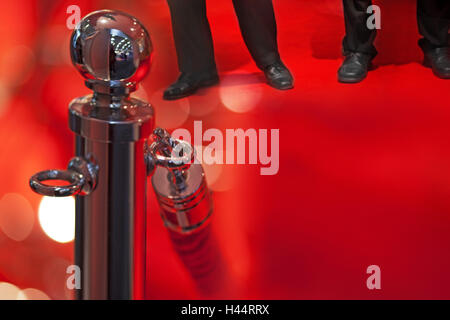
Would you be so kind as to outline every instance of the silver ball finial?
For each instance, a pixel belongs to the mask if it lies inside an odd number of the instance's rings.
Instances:
[[[121,88],[125,88],[129,91],[133,91],[138,83],[145,77],[150,68],[153,49],[149,34],[143,25],[135,18],[123,12],[108,10],[99,10],[91,13],[82,19],[73,32],[70,43],[71,58],[74,65],[86,80],[86,84],[95,90],[109,90]]]

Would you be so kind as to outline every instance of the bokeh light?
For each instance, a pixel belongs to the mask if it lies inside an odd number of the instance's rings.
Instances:
[[[220,98],[225,107],[231,111],[238,113],[244,113],[256,108],[262,97],[262,92],[261,81],[258,75],[243,71],[240,70],[239,73],[234,72],[226,75],[224,77],[220,84]]]
[[[70,62],[70,56],[69,52],[67,48],[67,43],[72,32],[62,25],[54,25],[42,30],[44,35],[43,40],[45,43],[42,47],[42,52],[40,57],[42,63],[52,66],[55,66],[69,62]]]
[[[233,188],[235,180],[235,174],[234,170],[236,166],[225,163],[226,159],[226,153],[232,152],[227,149],[223,150],[213,150],[209,145],[202,148],[203,154],[202,164],[204,169],[209,188],[213,191],[218,192],[222,192],[227,191]],[[220,163],[213,163],[212,158],[208,158],[211,156],[217,156],[217,159],[223,161]]]
[[[21,241],[27,238],[31,232],[34,224],[34,212],[30,204],[26,198],[19,194],[15,193],[8,193],[3,196],[0,201],[0,228],[6,236],[16,241]]]
[[[21,296],[20,294],[21,290],[13,284],[5,282],[0,282],[0,300],[16,300],[20,298]]]
[[[0,61],[0,77],[7,85],[12,87],[21,85],[22,84],[29,79],[35,63],[35,56],[32,50],[27,46],[22,45],[18,46],[9,48],[4,52]]]
[[[10,283],[6,282],[0,282],[0,300],[50,300],[49,296],[43,292],[37,289],[33,288],[29,288],[21,290],[16,286]]]
[[[204,165],[205,170],[207,179],[212,176],[211,182],[207,180],[209,188],[213,191],[218,192],[223,192],[227,191],[232,190],[235,184],[235,173],[232,169],[236,166],[224,165]]]
[[[28,289],[21,290],[19,293],[18,299],[21,300],[50,300],[49,296],[43,292],[37,289],[31,288],[26,288]]]
[[[190,112],[190,108],[189,103],[187,99],[183,99],[174,101],[167,101],[163,99],[163,91],[162,89],[155,92],[151,97],[150,102],[155,109],[156,116],[157,126],[168,129],[178,128],[181,127],[188,118]]]
[[[73,241],[75,233],[75,199],[72,197],[43,197],[39,206],[39,221],[42,228],[48,237],[56,241],[62,243]]]
[[[5,112],[6,114],[8,102],[10,98],[11,95],[9,90],[7,88],[7,84],[4,83],[4,81],[0,80],[0,119]]]
[[[139,85],[137,89],[132,95],[133,97],[144,101],[149,102],[147,91],[145,89],[142,85]]]
[[[206,94],[202,94],[199,92],[196,94],[191,96],[186,99],[189,104],[190,110],[190,115],[194,117],[203,117],[212,113],[217,109],[220,104],[220,100],[216,98],[212,99],[211,97],[217,95],[219,89],[216,87],[212,87],[205,90]],[[200,91],[203,93],[205,91]]]
[[[210,187],[216,183],[220,177],[222,172],[222,165],[214,164],[203,164],[203,167],[205,174],[207,182]]]

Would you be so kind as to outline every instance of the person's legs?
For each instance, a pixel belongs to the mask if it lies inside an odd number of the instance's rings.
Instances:
[[[278,51],[277,36],[277,27],[272,0],[233,0],[234,7],[238,18],[241,31],[244,40],[253,58],[258,66],[262,69],[280,59]]]
[[[449,35],[450,21],[450,0],[417,0],[417,11],[419,31],[422,37],[419,41],[419,44],[423,51],[425,56],[425,64],[427,67],[431,67],[435,75],[441,78],[450,79],[450,39]]]
[[[372,4],[372,0],[343,0],[346,34],[343,41],[343,52],[345,59],[338,72],[338,81],[345,83],[356,83],[362,81],[367,75],[371,60],[376,56],[377,52],[374,45],[374,41],[376,36],[376,29],[369,29],[367,23],[370,16],[368,9]]]
[[[419,40],[421,47],[425,50],[449,46],[450,9],[450,0],[418,0],[417,5],[417,11],[419,31],[423,38]]]
[[[206,0],[167,0],[170,10],[172,21],[173,36],[175,43],[180,71],[191,74],[208,71],[216,71],[216,66],[214,56],[213,42],[209,24],[206,13]]]
[[[274,10],[272,0],[233,0],[233,4],[238,18],[241,31],[244,40],[254,60],[259,68],[264,71],[269,84],[278,89],[289,89],[293,87],[293,78],[289,71],[281,61],[277,41],[277,28]]]
[[[374,42],[376,35],[376,29],[370,30],[367,25],[370,15],[367,11],[368,7],[372,5],[372,0],[343,0],[346,34],[343,41],[343,50],[345,55],[351,52],[357,53],[355,52],[371,55],[373,58],[377,53],[377,52],[374,46]]]
[[[218,81],[213,44],[210,28],[206,13],[206,0],[167,0],[170,10],[172,21],[173,34],[177,53],[179,67],[181,74],[180,78],[164,92],[164,98],[169,100],[181,98],[189,95],[193,93],[200,87],[211,85]]]

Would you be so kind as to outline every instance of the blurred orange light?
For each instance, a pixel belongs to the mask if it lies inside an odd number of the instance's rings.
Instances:
[[[65,197],[61,198],[53,197],[43,197],[39,206],[39,221],[42,228],[49,238],[61,243],[65,243],[73,241],[75,232],[75,201],[73,197]]]
[[[15,193],[8,193],[1,198],[0,203],[0,229],[10,238],[16,241],[21,241],[27,238],[31,232],[34,224],[34,212],[30,204],[26,198],[19,194]]]
[[[16,300],[21,297],[20,296],[20,289],[14,285],[10,283],[4,282],[0,282],[0,300]]]

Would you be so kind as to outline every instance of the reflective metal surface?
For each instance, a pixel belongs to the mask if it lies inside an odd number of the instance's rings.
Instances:
[[[85,183],[85,178],[79,173],[75,171],[63,170],[46,170],[36,174],[31,177],[30,182],[30,186],[34,192],[47,196],[58,197],[63,197],[75,195],[80,193]],[[51,180],[60,180],[65,181],[69,184],[62,186],[50,186],[44,183],[44,181],[48,181]]]
[[[147,103],[130,97],[129,94],[149,71],[152,48],[150,39],[146,30],[136,19],[124,13],[104,10],[91,13],[81,21],[71,38],[71,54],[74,65],[86,79],[87,86],[94,90],[94,94],[73,100],[69,107],[69,126],[76,135],[76,156],[83,157],[89,154],[93,154],[99,167],[96,191],[86,197],[76,197],[76,264],[80,265],[82,272],[82,287],[78,294],[79,299],[143,299],[145,286],[146,194],[147,166],[144,153],[146,140],[152,132],[154,124],[154,109]]]
[[[77,265],[83,270],[82,281],[82,288],[79,293],[79,299],[142,299],[144,294],[145,278],[145,235],[147,167],[144,154],[146,138],[151,134],[154,123],[152,107],[144,102],[124,97],[122,106],[118,108],[111,108],[107,99],[96,100],[91,96],[73,100],[69,110],[69,123],[72,130],[77,134],[76,143],[76,155],[94,154],[99,167],[98,182],[95,192],[86,197],[77,197],[76,206],[76,217],[77,221],[76,234]]]
[[[174,249],[197,285],[200,292],[209,295],[216,294],[220,291],[226,291],[227,275],[227,271],[223,262],[221,251],[211,230],[210,220],[213,210],[212,198],[207,185],[205,175],[201,165],[195,163],[195,155],[194,148],[185,142],[175,139],[165,130],[157,128],[152,136],[153,142],[147,150],[156,167],[155,171],[152,177],[152,182],[160,208],[160,213],[165,225],[168,229],[170,238]]]
[[[160,167],[157,168],[152,178],[152,183],[159,203],[161,208],[161,215],[166,226],[171,230],[182,233],[189,233],[205,225],[213,210],[211,195],[206,183],[203,168],[198,164],[193,164],[185,173],[185,189],[179,190],[173,182],[173,175],[168,169]]]
[[[153,182],[165,224],[172,230],[181,234],[190,233],[205,226],[212,211],[212,203],[202,167],[198,164],[190,165],[194,155],[192,146],[173,138],[163,129],[154,129],[154,113],[152,105],[129,96],[150,69],[152,47],[147,31],[135,18],[123,13],[104,10],[92,13],[85,17],[74,31],[71,40],[71,53],[73,64],[86,79],[86,85],[93,90],[93,94],[74,99],[69,106],[69,127],[75,134],[75,156],[70,162],[67,170],[46,170],[30,178],[30,185],[35,192],[45,195],[56,196],[76,195],[75,262],[81,269],[81,289],[77,289],[76,295],[78,299],[143,299],[146,283],[146,196],[148,175],[155,174]],[[46,186],[45,180],[63,179],[70,184],[65,186]],[[150,135],[153,140],[153,144],[146,143]]]
[[[88,155],[87,159],[80,157],[76,157],[72,158],[66,170],[48,170],[37,173],[30,178],[30,186],[33,191],[42,195],[56,197],[64,197],[76,195],[88,195],[95,189],[97,182],[98,167],[92,155]],[[68,184],[59,186],[57,185],[48,185],[43,182],[50,180],[57,180],[64,181]]]
[[[121,87],[129,87],[132,91],[137,84],[148,73],[151,63],[151,57],[153,49],[148,33],[141,23],[135,18],[125,13],[108,10],[101,10],[89,14],[78,24],[72,35],[70,42],[70,49],[72,61],[76,68],[87,80],[91,87],[96,85],[107,89]],[[94,88],[97,92],[101,90]]]

